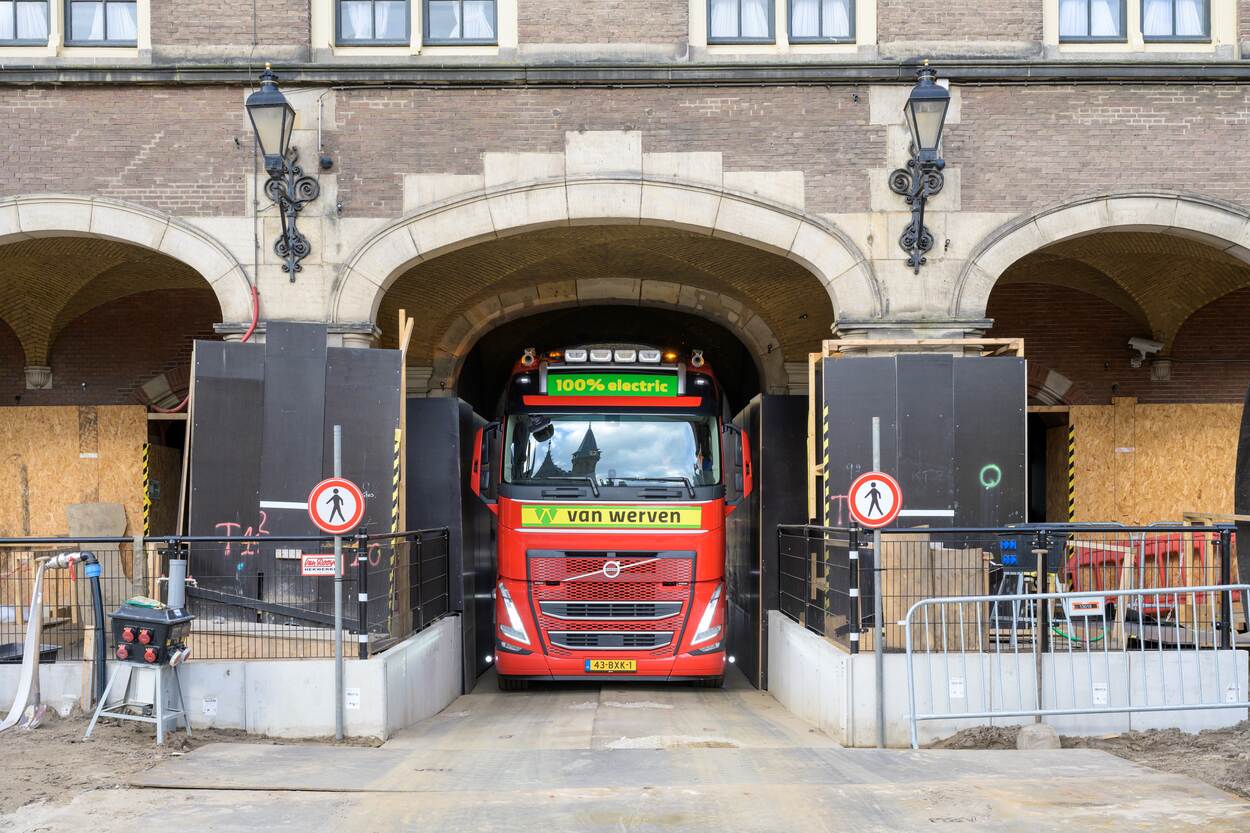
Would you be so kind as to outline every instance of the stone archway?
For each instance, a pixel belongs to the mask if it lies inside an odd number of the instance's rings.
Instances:
[[[1164,192],[1136,192],[1122,194],[1093,196],[1065,203],[1004,225],[988,236],[965,265],[955,284],[949,311],[953,318],[984,318],[990,293],[1004,272],[1022,258],[1047,246],[1098,232],[1156,232],[1197,240],[1243,262],[1250,263],[1250,214],[1239,206],[1196,195]]]

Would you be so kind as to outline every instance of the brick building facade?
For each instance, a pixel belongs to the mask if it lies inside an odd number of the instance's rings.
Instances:
[[[70,44],[68,12],[50,3],[48,43],[0,45],[0,112],[8,129],[0,217],[0,397],[31,403],[127,400],[151,377],[185,362],[187,339],[210,332],[236,338],[252,321],[250,286],[258,288],[261,338],[266,320],[326,321],[337,344],[392,344],[396,308],[422,302],[422,348],[410,354],[412,390],[448,390],[476,341],[498,324],[561,305],[608,303],[683,310],[726,326],[757,357],[763,388],[800,390],[806,354],[827,334],[888,336],[1023,335],[1031,358],[1072,382],[1064,401],[1093,404],[1128,395],[1156,402],[1239,402],[1250,379],[1250,345],[1237,333],[1250,285],[1250,175],[1239,161],[1250,107],[1250,2],[1211,0],[1201,36],[1182,43],[1152,40],[1150,24],[1130,2],[1117,39],[1090,44],[1065,32],[1056,1],[977,4],[870,0],[821,6],[847,11],[848,36],[802,44],[803,0],[733,0],[739,25],[767,25],[768,36],[727,43],[715,36],[722,0],[648,0],[644,3],[496,0],[480,20],[462,8],[465,44],[437,34],[447,11],[428,0],[404,3],[400,40],[354,41],[344,33],[364,20],[338,0],[268,1],[246,8],[138,0],[134,43]],[[293,142],[322,192],[299,219],[314,248],[293,283],[272,251],[279,221],[257,185],[264,182],[242,104],[265,60],[272,60],[299,115]],[[926,217],[938,243],[917,275],[896,242],[910,215],[886,179],[907,157],[901,108],[919,58],[929,58],[951,85],[953,100],[945,137],[946,185]],[[146,253],[144,264],[96,300],[87,286],[40,282],[18,267],[20,240],[101,237]],[[1159,340],[1172,375],[1129,366],[1128,337]],[[699,238],[700,245],[642,235],[605,241],[597,230],[639,224]],[[556,258],[543,231],[568,226]],[[108,349],[108,368],[79,354]]]

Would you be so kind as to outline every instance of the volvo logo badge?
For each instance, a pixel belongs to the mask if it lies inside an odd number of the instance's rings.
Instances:
[[[606,578],[613,579],[619,576],[621,572],[621,565],[619,561],[611,560],[605,562],[602,571]]]

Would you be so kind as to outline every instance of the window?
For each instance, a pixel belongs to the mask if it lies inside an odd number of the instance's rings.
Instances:
[[[407,44],[409,40],[408,5],[407,0],[337,0],[337,43],[342,44]]]
[[[425,14],[424,39],[427,44],[459,45],[466,44],[484,44],[493,45],[497,43],[497,12],[495,0],[425,0]]]
[[[1124,41],[1126,37],[1124,0],[1060,0],[1060,19],[1059,32],[1061,41]]]
[[[1142,0],[1142,30],[1145,41],[1166,40],[1195,41],[1206,41],[1210,39],[1210,26],[1209,3],[1205,0]]]
[[[818,42],[853,42],[855,37],[854,26],[854,0],[790,0],[789,39],[791,43]]]
[[[6,0],[0,3],[0,43],[11,45],[18,44],[30,44],[43,45],[47,43],[49,34],[49,6],[47,0],[21,0],[17,2]]]
[[[772,0],[709,0],[708,29],[708,43],[745,42],[772,43],[774,39],[773,22],[774,14]]]
[[[137,46],[137,9],[135,0],[70,0],[67,4],[67,45]]]

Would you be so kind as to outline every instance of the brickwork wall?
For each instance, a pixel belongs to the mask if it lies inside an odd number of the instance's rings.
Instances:
[[[154,51],[169,46],[185,46],[201,48],[218,45],[229,45],[236,48],[228,51],[234,59],[247,58],[254,41],[258,44],[253,56],[259,61],[263,61],[267,46],[307,46],[310,38],[309,0],[257,0],[253,3],[224,3],[211,0],[163,0],[151,4],[151,34]]]
[[[1017,41],[1040,42],[1042,38],[1043,3],[1039,2],[1020,2],[1016,0],[983,0],[979,2],[963,0],[877,0],[878,41],[885,46],[892,41]]]
[[[4,195],[52,192],[110,196],[171,213],[187,215],[241,215],[244,211],[245,176],[252,170],[253,133],[245,121],[240,90],[227,87],[186,87],[171,89],[138,86],[120,89],[82,87],[65,89],[9,88],[0,93],[0,123],[5,124],[7,137],[0,154]]]
[[[1120,308],[1097,297],[1058,286],[1043,284],[1016,284],[997,287],[989,298],[988,314],[995,322],[990,337],[1023,337],[1031,372],[1030,382],[1040,382],[1046,369],[1057,371],[1075,383],[1066,396],[1069,404],[1109,404],[1113,396],[1134,396],[1144,403],[1242,402],[1250,382],[1250,332],[1238,324],[1250,314],[1250,286],[1210,303],[1186,320],[1175,341],[1171,381],[1152,381],[1149,367],[1131,368],[1128,339],[1145,335],[1141,324]]]
[[[1244,204],[1250,203],[1250,168],[1236,162],[1250,121],[1250,89],[1244,86],[1128,87],[963,87],[962,124],[951,126],[943,138],[947,163],[962,167],[962,208],[966,211],[1022,211],[1061,202],[1078,194],[1139,189],[1167,189],[1201,194]]]
[[[682,0],[545,0],[541,2],[520,1],[518,9],[518,35],[521,44],[554,43],[680,43],[688,41],[688,4]]]
[[[867,90],[783,87],[758,89],[414,90],[340,92],[336,106],[338,130],[326,133],[326,143],[336,160],[339,189],[346,215],[395,216],[402,210],[402,173],[482,173],[482,151],[563,152],[566,130],[642,130],[644,152],[723,151],[726,170],[805,170],[808,210],[816,212],[860,211],[868,204],[869,180],[867,169],[884,165],[884,127],[869,125]]]
[[[214,294],[206,290],[165,290],[140,293],[102,305],[75,319],[60,333],[53,346],[49,363],[53,369],[53,389],[45,391],[26,391],[21,350],[8,328],[0,323],[0,406],[14,404],[14,396],[20,395],[22,405],[85,404],[134,404],[138,387],[164,371],[189,366],[193,339],[214,339],[213,325],[221,316]]]

